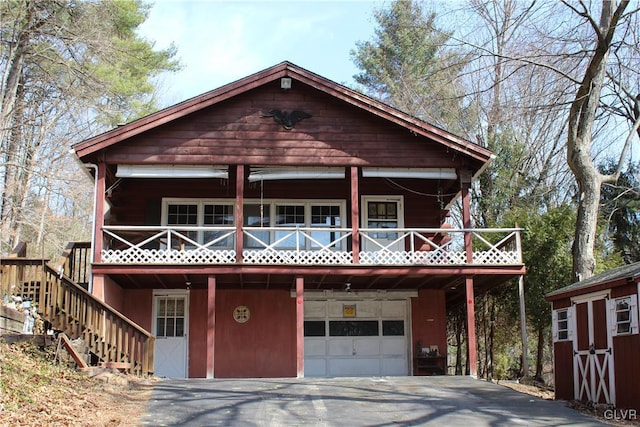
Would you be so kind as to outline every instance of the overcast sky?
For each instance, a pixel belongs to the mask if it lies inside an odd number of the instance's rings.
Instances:
[[[154,42],[158,48],[167,48],[172,42],[177,48],[177,56],[183,67],[182,71],[161,78],[161,105],[167,106],[211,90],[286,60],[339,83],[353,84],[352,76],[357,73],[349,54],[358,41],[371,40],[374,34],[373,10],[386,4],[381,0],[307,0],[303,1],[267,0],[258,1],[228,0],[156,0],[152,7],[149,18],[141,27],[140,34]]]

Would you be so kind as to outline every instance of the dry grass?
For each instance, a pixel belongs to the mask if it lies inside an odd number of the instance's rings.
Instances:
[[[104,374],[91,378],[78,374],[74,369],[54,364],[51,351],[41,351],[32,344],[19,344],[9,345],[0,341],[0,426],[127,426],[138,425],[140,418],[144,415],[152,387],[152,381],[120,374]]]

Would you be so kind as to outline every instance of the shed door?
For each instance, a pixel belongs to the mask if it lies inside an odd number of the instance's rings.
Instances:
[[[574,301],[575,309],[575,333],[573,341],[574,355],[574,394],[576,400],[587,401],[598,403],[615,404],[614,367],[612,337],[608,326],[607,305],[608,296],[603,294],[584,299]]]

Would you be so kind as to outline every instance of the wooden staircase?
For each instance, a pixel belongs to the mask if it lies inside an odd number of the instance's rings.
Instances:
[[[19,244],[9,257],[0,259],[0,298],[12,295],[18,295],[29,299],[35,304],[41,317],[51,325],[50,329],[64,333],[72,339],[82,338],[93,355],[102,363],[130,364],[132,372],[141,375],[152,375],[154,368],[154,351],[155,337],[116,310],[93,296],[85,289],[88,283],[88,257],[89,245],[82,243],[70,243],[56,265],[44,259],[26,258],[26,245]]]

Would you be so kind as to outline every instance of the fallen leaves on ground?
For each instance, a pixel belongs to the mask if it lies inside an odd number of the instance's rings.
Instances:
[[[0,426],[107,426],[111,427],[137,425],[145,412],[152,388],[153,380],[140,378],[130,375],[108,372],[89,378],[66,366],[61,366],[54,363],[51,351],[42,351],[32,344],[26,343],[9,345],[0,341]]]

